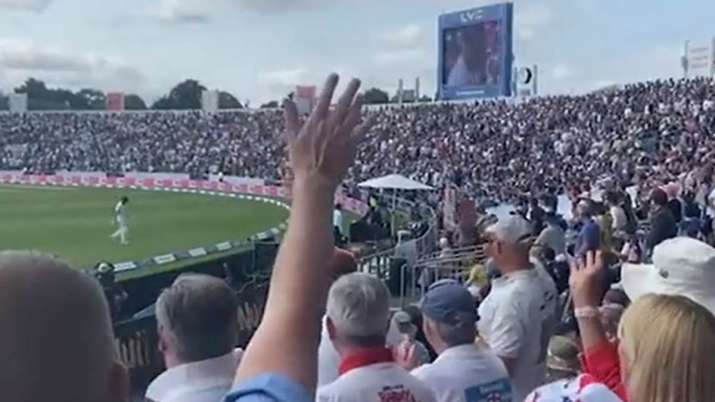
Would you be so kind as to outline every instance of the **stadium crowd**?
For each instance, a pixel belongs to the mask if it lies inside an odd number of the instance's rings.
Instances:
[[[479,201],[518,203],[527,194],[584,192],[605,175],[612,176],[619,183],[641,183],[652,179],[663,183],[688,177],[691,188],[710,177],[714,153],[715,111],[715,83],[710,79],[656,81],[625,86],[621,89],[580,96],[539,97],[513,105],[505,101],[455,104],[431,104],[373,110],[377,121],[346,180],[349,187],[362,180],[398,172],[438,188],[455,178],[470,197]],[[0,114],[0,169],[15,169],[41,173],[63,170],[119,173],[128,171],[189,173],[198,177],[211,173],[272,179],[280,178],[285,152],[282,140],[283,124],[280,111],[205,113],[196,112],[125,113],[121,114],[83,113]]]
[[[274,266],[264,317],[245,351],[234,350],[234,295],[222,281],[198,275],[182,276],[160,295],[156,308],[161,350],[167,369],[147,390],[147,398],[156,402],[211,401],[368,401],[383,402],[564,401],[701,402],[715,400],[715,248],[686,234],[704,237],[677,225],[686,216],[688,192],[704,189],[706,199],[712,183],[711,162],[715,121],[713,81],[669,81],[631,86],[613,93],[574,97],[545,98],[520,104],[440,105],[385,110],[363,116],[358,80],[353,80],[330,109],[338,77],[331,74],[313,112],[303,124],[292,101],[286,101],[282,118],[275,113],[248,115],[86,115],[6,116],[0,119],[4,149],[2,168],[22,168],[32,171],[70,169],[121,171],[128,167],[181,172],[216,168],[240,175],[249,158],[276,158],[272,165],[251,168],[277,172],[283,147],[274,138],[285,131],[287,158],[293,174],[291,218]],[[477,298],[454,278],[425,284],[426,292],[419,305],[392,315],[389,292],[380,279],[354,271],[354,259],[334,247],[332,216],[335,190],[341,183],[395,169],[434,184],[451,177],[471,194],[518,201],[526,193],[575,193],[575,243],[568,247],[552,204],[541,207],[538,199],[520,213],[501,218],[484,230],[485,252],[494,267]],[[7,401],[128,401],[128,373],[116,359],[107,304],[97,283],[55,259],[35,254],[12,252],[0,254],[0,386]],[[622,182],[649,180],[643,189],[652,221],[645,252],[632,257],[634,227],[628,229]],[[591,184],[608,174],[605,211],[587,197]],[[559,274],[544,260],[559,260],[567,265],[565,311],[560,301]],[[115,136],[120,122],[139,129]],[[251,147],[261,142],[272,145],[275,155]],[[197,132],[174,125],[173,119],[185,119]],[[626,247],[619,251],[611,237],[619,238]],[[245,130],[227,122],[251,122]],[[574,320],[564,331],[562,316]],[[652,255],[652,264],[642,264],[645,255]]]

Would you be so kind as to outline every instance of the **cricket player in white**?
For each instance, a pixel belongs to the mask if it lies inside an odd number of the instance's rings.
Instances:
[[[119,237],[121,245],[128,245],[127,237],[129,229],[128,228],[128,221],[126,213],[126,206],[130,200],[124,195],[116,205],[114,209],[115,217],[115,222],[118,228],[110,237],[115,239]]]

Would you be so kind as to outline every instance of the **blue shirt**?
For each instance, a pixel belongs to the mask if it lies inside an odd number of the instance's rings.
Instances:
[[[313,398],[303,386],[283,375],[269,373],[260,375],[240,384],[230,393],[225,397],[224,402],[313,402]]]
[[[590,218],[585,220],[582,228],[578,235],[575,252],[577,257],[582,258],[590,251],[597,251],[600,247],[600,226],[592,219]]]

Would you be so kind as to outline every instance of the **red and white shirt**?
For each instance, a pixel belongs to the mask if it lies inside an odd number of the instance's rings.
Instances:
[[[316,400],[320,402],[437,402],[431,390],[423,383],[395,363],[393,359],[392,351],[386,348],[376,348],[349,356],[343,360],[339,367],[340,375],[336,381],[318,389]]]

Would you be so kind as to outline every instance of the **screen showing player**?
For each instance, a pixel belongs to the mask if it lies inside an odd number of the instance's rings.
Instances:
[[[446,29],[443,33],[443,60],[442,85],[450,87],[494,85],[500,82],[502,71],[500,64],[503,53],[501,35],[501,23],[497,21],[487,21],[473,25]]]

